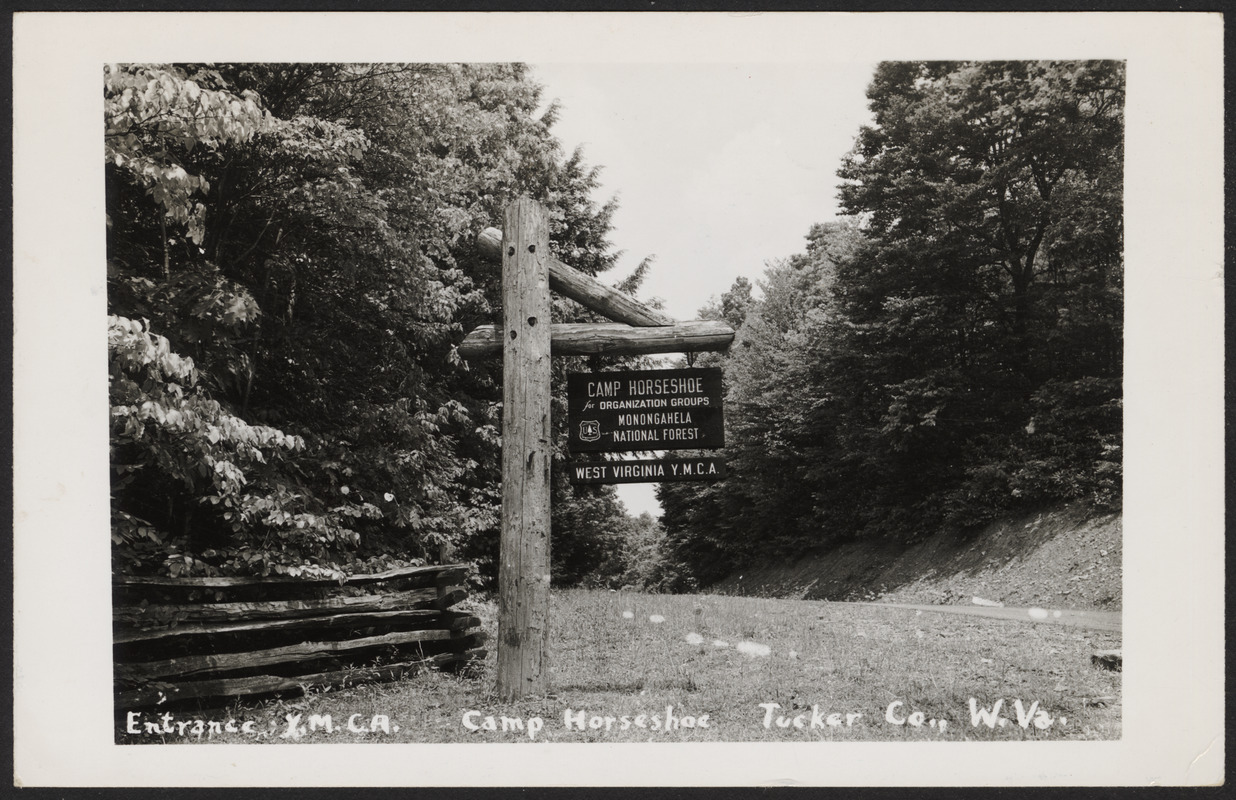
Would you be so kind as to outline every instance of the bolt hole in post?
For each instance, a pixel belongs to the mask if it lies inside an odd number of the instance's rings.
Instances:
[[[535,253],[536,251],[536,245],[534,244],[530,244],[527,249],[529,253]]]
[[[515,252],[515,248],[513,246],[509,248],[508,249],[508,255],[510,256],[514,256]]]
[[[517,331],[515,330],[511,330],[510,333],[510,339],[514,341],[517,337]]]
[[[535,327],[537,323],[537,317],[529,317],[527,321],[530,327]]]

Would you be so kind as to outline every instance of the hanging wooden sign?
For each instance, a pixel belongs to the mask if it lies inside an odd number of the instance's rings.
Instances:
[[[696,458],[673,458],[650,460],[627,460],[572,462],[568,467],[571,484],[582,484],[656,483],[691,481],[714,481],[726,478],[726,463],[723,457],[704,456]]]
[[[568,374],[568,407],[569,447],[572,452],[610,452],[721,448],[724,444],[722,371],[717,368],[584,373]]]

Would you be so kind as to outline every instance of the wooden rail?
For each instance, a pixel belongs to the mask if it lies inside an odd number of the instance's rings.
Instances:
[[[337,610],[360,611],[392,610],[402,608],[411,608],[436,604],[441,596],[434,587],[382,595],[366,595],[339,597],[316,600],[298,600],[254,602],[194,603],[113,607],[113,621],[136,624],[167,625],[183,622],[215,622],[298,617],[317,617]]]
[[[170,578],[117,576],[114,580],[113,634],[115,697],[118,711],[181,700],[234,697],[374,680],[391,680],[427,667],[460,667],[486,655],[481,647],[485,638],[478,617],[448,609],[468,596],[460,584],[468,572],[463,565],[403,568],[338,580],[241,577]],[[393,663],[374,666],[378,656]],[[204,595],[213,602],[192,599]]]
[[[454,620],[451,612],[443,612],[433,609],[411,609],[405,610],[337,614],[325,617],[317,617],[259,620],[250,622],[206,624],[179,624],[174,627],[121,629],[114,632],[113,641],[118,644],[186,636],[219,636],[229,634],[255,632],[269,632],[305,629],[327,630],[336,629],[349,630],[368,625],[381,625],[394,622],[412,626],[420,622],[430,626]]]
[[[250,576],[222,577],[115,576],[113,585],[130,586],[195,587],[206,588],[231,588],[255,586],[269,587],[283,585],[302,587],[310,585],[357,585],[394,580],[405,580],[409,582],[418,577],[426,580],[420,582],[431,584],[443,576],[449,576],[456,582],[462,581],[467,573],[467,568],[460,565],[447,567],[437,566],[418,566],[397,568],[378,573],[353,575],[340,578],[318,577],[293,578],[281,576],[264,577]]]
[[[354,638],[341,641],[313,641],[282,647],[212,655],[200,655],[131,664],[116,664],[114,674],[117,679],[145,679],[210,672],[221,672],[320,659],[330,655],[391,645],[398,645],[452,639],[452,630],[448,628],[389,633],[378,636]],[[475,618],[463,618],[460,622],[465,624],[480,623]]]
[[[116,708],[125,709],[163,705],[172,701],[216,697],[230,697],[302,690],[304,686],[331,687],[369,682],[392,681],[431,667],[439,668],[468,663],[485,657],[485,650],[473,649],[460,652],[441,653],[421,659],[372,667],[356,668],[286,677],[268,675],[171,683],[153,683],[134,689],[119,692],[116,696]]]

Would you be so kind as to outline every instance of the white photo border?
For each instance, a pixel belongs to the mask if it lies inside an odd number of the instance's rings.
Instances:
[[[586,13],[30,13],[13,15],[14,339],[14,771],[19,786],[83,786],[914,785],[1169,785],[1221,783],[1224,774],[1223,19],[1218,13]],[[760,62],[1052,58],[1127,61],[1124,599],[1122,740],[1105,742],[949,743],[469,744],[131,747],[113,744],[105,326],[106,302],[102,144],[102,66],[110,62],[290,61]]]

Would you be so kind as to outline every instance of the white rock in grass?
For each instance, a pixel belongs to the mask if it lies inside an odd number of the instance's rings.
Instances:
[[[627,610],[622,612],[622,618],[629,620],[634,620],[634,614],[631,610]]]
[[[655,624],[659,624],[665,622],[665,617],[658,614],[654,614],[649,617],[649,621]]]
[[[700,634],[693,632],[687,634],[685,638],[688,643],[692,645],[700,645],[704,640]]]
[[[720,648],[724,648],[729,647],[729,643],[723,640],[718,639],[713,641],[713,646]]]
[[[1044,609],[1035,607],[1028,610],[1029,617],[1036,620],[1048,619],[1048,612]]]
[[[746,655],[753,657],[767,657],[771,654],[771,649],[768,645],[747,641],[743,641],[736,645],[736,650]]]
[[[791,659],[797,659],[798,655],[798,654],[795,650],[790,650],[787,656]]]

